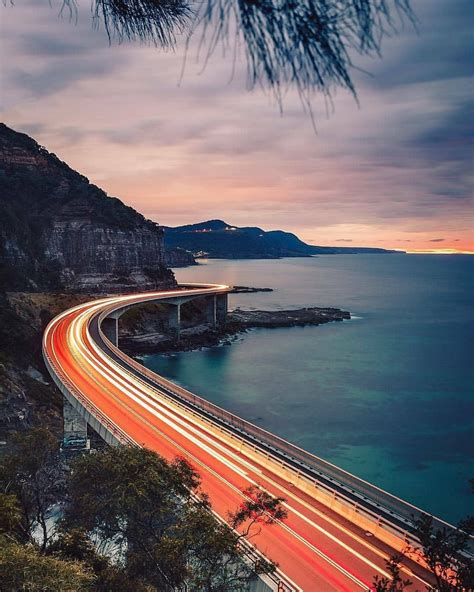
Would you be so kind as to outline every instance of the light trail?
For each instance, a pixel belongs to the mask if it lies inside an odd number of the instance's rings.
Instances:
[[[125,371],[116,372],[117,377],[108,369],[104,363],[95,363],[89,355],[89,350],[81,343],[79,319],[77,317],[72,325],[75,341],[79,346],[84,356],[88,357],[90,365],[107,377],[133,400],[141,404],[144,408],[177,432],[183,436],[187,436],[189,440],[214,457],[236,473],[248,480],[248,484],[261,487],[259,482],[251,478],[234,463],[229,461],[215,450],[220,450],[243,462],[236,454],[228,451],[225,447],[208,436],[201,434],[201,440],[193,435],[199,433],[196,428],[183,419],[174,416],[171,412],[164,409],[161,403],[153,401],[151,405],[146,402],[139,390],[117,375],[125,375]],[[353,554],[368,565],[375,571],[389,578],[389,573],[378,566],[328,532],[285,502],[283,505],[313,527]],[[284,528],[288,530],[303,543],[338,570],[359,585],[362,589],[367,590],[367,585],[356,577],[297,533],[284,525]],[[193,456],[192,460],[208,470],[210,470],[209,466],[204,465],[198,458]],[[96,346],[92,345],[97,354],[104,358],[106,357]],[[228,481],[224,481],[228,486],[233,488],[236,492],[241,492]],[[255,470],[248,461],[244,461],[249,469]],[[154,393],[149,389],[149,396],[154,397]],[[186,430],[180,426],[187,426]],[[214,476],[219,477],[216,472]],[[183,453],[187,452],[182,448]],[[261,474],[261,470],[256,471]],[[205,441],[212,445],[211,447]],[[157,409],[161,409],[161,413]]]
[[[169,460],[179,455],[188,459],[201,475],[203,489],[209,496],[216,514],[224,517],[244,500],[243,491],[251,485],[257,486],[272,495],[285,498],[284,505],[288,512],[287,521],[265,526],[255,543],[257,550],[279,563],[281,572],[301,590],[308,592],[344,591],[349,592],[368,590],[375,573],[388,577],[384,562],[389,556],[386,547],[373,538],[370,542],[357,533],[357,527],[349,528],[339,516],[326,509],[293,484],[290,492],[288,484],[269,461],[267,453],[254,452],[250,457],[239,441],[231,438],[219,426],[161,390],[159,384],[152,385],[108,354],[93,337],[90,330],[91,323],[99,314],[136,303],[169,298],[173,296],[202,295],[225,293],[229,288],[221,285],[209,287],[196,286],[188,289],[146,294],[109,297],[75,307],[58,315],[48,326],[44,335],[44,350],[61,380],[66,380],[103,415],[132,440],[157,452]],[[413,590],[423,590],[424,580],[406,567],[402,568],[419,582]]]
[[[200,431],[186,420],[174,415],[170,405],[165,403],[164,399],[158,400],[155,392],[149,388],[147,394],[152,400],[151,406],[145,401],[141,392],[126,380],[118,377],[119,375],[128,378],[134,376],[120,368],[115,374],[117,375],[116,382],[120,387],[126,393],[134,400],[141,403],[143,407],[181,434],[199,434],[201,440],[208,443],[209,445],[203,443],[196,437],[188,435],[189,439],[206,451],[212,454],[227,466],[240,475],[247,478],[250,485],[256,485],[261,486],[259,482],[250,478],[248,474],[233,463],[229,463],[225,457],[214,451],[218,450],[226,454],[247,467],[249,469],[263,477],[262,471],[252,466],[250,462],[239,457],[235,452],[231,451],[220,443]],[[345,549],[372,568],[376,572],[386,577],[391,575],[377,565],[324,529],[302,513],[293,508],[287,503],[282,503],[286,508],[293,512],[303,520]],[[109,376],[110,381],[114,381],[114,373],[108,369],[104,363],[97,364],[90,359],[91,365]],[[81,343],[78,325],[78,318],[73,323],[73,329],[76,339],[76,343]],[[103,358],[107,358],[91,340],[91,345],[97,355]],[[89,351],[82,345],[83,354],[88,356]],[[286,494],[296,499],[298,498],[286,489]],[[276,482],[267,478],[272,485],[278,486]],[[333,559],[327,558],[330,563],[334,564]],[[186,426],[187,431],[177,425]],[[304,504],[311,511],[309,504]],[[365,584],[361,583],[363,588],[366,588]],[[385,560],[389,557],[384,555]],[[162,411],[163,415],[158,410]]]

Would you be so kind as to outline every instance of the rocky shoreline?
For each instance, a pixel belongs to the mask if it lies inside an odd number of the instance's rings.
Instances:
[[[252,328],[271,328],[315,326],[331,322],[338,322],[351,319],[350,312],[335,308],[308,307],[294,310],[281,310],[273,311],[236,309],[228,314],[226,325],[221,328],[213,328],[208,325],[199,325],[195,327],[182,329],[179,342],[163,332],[152,332],[133,335],[120,335],[120,348],[130,355],[135,356],[148,353],[169,353],[194,350],[224,344],[229,344],[241,334]]]
[[[60,439],[62,424],[62,396],[50,380],[41,355],[41,340],[44,329],[49,320],[64,310],[92,299],[92,295],[76,295],[56,293],[32,293],[10,292],[0,296],[0,451],[5,442],[9,445],[11,434],[37,425],[49,425]],[[182,317],[183,326],[180,341],[176,343],[166,330],[163,311],[157,305],[130,310],[121,320],[119,344],[121,348],[134,357],[149,353],[168,353],[191,350],[231,343],[254,327],[285,327],[321,324],[350,318],[350,313],[337,309],[316,307],[285,311],[245,310],[237,309],[229,313],[225,327],[217,329],[196,320],[203,317],[198,309],[189,309]]]
[[[273,292],[273,288],[263,287],[255,287],[241,286],[235,285],[230,292],[234,294],[245,293],[271,292]]]

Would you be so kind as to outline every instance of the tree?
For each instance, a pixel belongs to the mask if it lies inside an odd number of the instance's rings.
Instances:
[[[259,85],[270,90],[280,102],[288,87],[296,88],[305,106],[309,108],[313,91],[322,92],[328,99],[337,87],[345,88],[355,96],[356,92],[351,76],[353,65],[353,55],[379,54],[382,38],[389,32],[394,33],[405,17],[414,23],[414,16],[407,0],[204,0],[202,9],[195,18],[193,32],[203,28],[202,43],[207,46],[207,56],[211,55],[219,44],[235,53],[242,44],[245,53],[250,87]]]
[[[10,532],[21,542],[33,542],[39,537],[42,551],[46,549],[53,527],[48,522],[52,506],[61,499],[62,493],[61,468],[58,456],[58,443],[49,430],[42,428],[31,429],[26,435],[17,435],[14,441],[14,448],[12,452],[2,457],[0,464],[0,490],[3,495],[0,507],[3,522],[8,506],[15,509],[15,520],[9,524]]]
[[[43,555],[35,545],[14,543],[6,540],[4,536],[0,536],[0,589],[4,592],[16,592],[20,591],[29,592],[85,592],[93,589],[94,576],[83,564],[73,561],[66,561],[53,557]]]
[[[189,0],[91,0],[95,24],[102,22],[110,39],[137,39],[150,42],[161,47],[174,46],[178,34],[188,31],[188,41],[195,35],[201,36],[198,45],[206,63],[218,46],[231,54],[234,64],[242,48],[247,64],[249,87],[260,86],[271,91],[280,102],[288,88],[296,88],[305,107],[311,108],[311,99],[314,91],[322,93],[329,99],[337,87],[347,88],[355,97],[356,93],[351,74],[354,55],[379,55],[383,36],[397,32],[406,19],[414,25],[415,19],[408,0],[205,0],[196,4]],[[76,0],[64,0],[63,5],[69,8],[71,16],[77,13]]]
[[[22,515],[18,499],[16,495],[0,493],[0,537],[2,537],[13,542],[18,540],[21,529],[20,527],[22,519]]]
[[[375,576],[373,584],[373,592],[402,592],[412,585],[412,582],[408,579],[403,579],[400,572],[400,564],[401,556],[393,556],[387,561],[386,565],[391,577],[383,577]]]
[[[216,520],[208,500],[199,490],[199,477],[192,467],[183,459],[178,458],[170,464],[150,450],[132,447],[107,448],[101,453],[81,457],[74,462],[68,484],[69,498],[65,508],[63,528],[68,532],[73,528],[80,529],[89,536],[108,544],[109,554],[112,541],[115,546],[112,554],[116,563],[125,565],[125,571],[132,580],[141,580],[159,590],[185,590],[199,592],[244,590],[250,580],[260,573],[270,573],[276,568],[271,562],[259,559],[255,562],[246,561],[242,549],[243,541],[255,535],[251,527],[259,522],[270,523],[287,515],[280,507],[281,500],[273,498],[264,492],[244,491],[245,501],[235,514],[230,515],[231,525]]]
[[[443,528],[436,528],[433,524],[433,517],[425,514],[415,520],[415,529],[414,533],[421,545],[421,549],[410,549],[425,562],[435,579],[436,585],[427,589],[431,592],[466,592],[474,589],[474,562],[471,556],[467,555],[470,539],[474,533],[474,518],[470,517],[460,522],[457,528],[453,529]]]
[[[93,586],[94,592],[109,592],[113,590],[120,590],[120,592],[156,592],[156,589],[146,585],[140,578],[131,579],[122,566],[113,564],[109,558],[99,553],[94,544],[83,530],[77,529],[59,531],[59,535],[48,547],[48,554],[62,560],[78,562],[94,574],[94,582]]]
[[[474,532],[474,519],[470,517],[460,522],[457,528],[436,528],[433,523],[433,516],[424,514],[414,520],[414,529],[413,533],[420,543],[419,547],[408,546],[405,554],[416,557],[421,563],[426,565],[433,576],[434,585],[428,585],[426,589],[429,592],[468,592],[474,589],[474,562],[469,551],[469,544]],[[400,574],[400,564],[401,556],[394,555],[387,562],[387,568],[391,575],[390,579],[376,576],[373,583],[375,592],[401,592],[413,584],[410,580],[403,580]]]
[[[33,591],[80,590],[136,592],[179,591],[185,589],[190,592],[234,592],[246,590],[250,581],[259,575],[273,573],[275,565],[250,548],[248,541],[258,534],[259,526],[284,519],[286,515],[280,500],[255,487],[244,491],[242,505],[229,517],[229,524],[215,517],[208,499],[200,490],[199,476],[186,460],[179,458],[170,463],[150,450],[132,447],[106,448],[93,454],[80,456],[70,462],[69,473],[60,468],[56,440],[47,429],[34,429],[16,437],[13,450],[4,456],[0,468],[0,572],[5,566],[10,573],[0,576],[0,589]],[[52,505],[60,503],[63,518],[48,522]]]
[[[263,523],[266,524],[272,524],[277,521],[285,519],[287,515],[286,511],[281,505],[283,498],[276,498],[255,486],[251,486],[243,491],[245,498],[238,510],[229,514],[230,524],[235,530],[246,523],[246,527],[244,533],[245,536],[250,535],[254,525]]]

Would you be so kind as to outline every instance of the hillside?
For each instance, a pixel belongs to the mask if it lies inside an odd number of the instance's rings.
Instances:
[[[228,259],[255,258],[308,257],[319,254],[391,253],[383,249],[358,247],[325,247],[308,245],[302,241],[294,234],[280,230],[270,231],[265,231],[257,227],[235,227],[221,220],[211,220],[195,224],[177,227],[165,227],[165,243],[167,248],[173,248],[180,247],[192,252],[196,256],[205,256]]]
[[[150,289],[174,284],[173,274],[166,268],[163,229],[117,199],[109,196],[28,136],[0,124],[0,208],[2,212],[0,219],[0,288],[11,290],[65,290],[77,292],[111,292],[138,289]]]

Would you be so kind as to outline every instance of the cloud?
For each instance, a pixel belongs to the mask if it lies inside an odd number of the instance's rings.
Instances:
[[[77,40],[73,41],[64,38],[52,37],[47,37],[43,35],[36,34],[32,34],[22,40],[20,52],[22,52],[26,55],[32,55],[45,58],[71,56],[77,56],[92,52],[94,48],[88,43],[87,44],[81,43]]]
[[[113,67],[105,61],[101,62],[90,60],[84,62],[76,59],[73,63],[69,63],[51,64],[35,72],[20,69],[12,73],[9,78],[8,82],[28,92],[32,97],[37,98],[48,97],[66,89],[70,86],[80,81],[101,78],[106,74],[110,74]]]
[[[72,85],[93,79],[110,77],[118,69],[126,65],[127,57],[123,52],[120,61],[110,52],[110,47],[104,33],[92,29],[90,20],[84,17],[76,19],[66,11],[61,11],[62,2],[54,1],[49,5],[39,6],[34,2],[26,1],[24,5],[8,7],[2,30],[2,53],[15,57],[3,63],[5,86],[9,92],[25,93],[28,98],[39,98],[51,96],[67,89]]]
[[[216,54],[203,72],[191,48],[183,81],[178,85],[183,61],[182,49],[167,53],[138,44],[110,45],[103,29],[93,29],[87,9],[81,12],[77,24],[57,17],[58,3],[52,9],[29,0],[7,10],[0,51],[13,58],[4,61],[4,102],[6,123],[30,134],[93,181],[155,219],[172,225],[219,217],[241,226],[249,225],[289,229],[318,244],[339,242],[395,244],[399,241],[425,245],[438,236],[464,243],[472,225],[472,177],[473,123],[471,61],[467,61],[470,1],[453,0],[448,10],[438,2],[418,0],[415,7],[420,21],[419,36],[408,27],[400,36],[385,40],[383,59],[360,62],[374,77],[356,74],[360,106],[342,92],[335,97],[335,111],[326,119],[324,104],[314,103],[318,135],[314,134],[307,115],[302,112],[298,96],[290,92],[285,98],[283,114],[263,92],[245,90],[245,64],[237,63],[235,77],[229,82],[233,60]]]
[[[435,243],[439,242],[443,242],[447,239],[441,238],[437,238],[433,239],[430,239],[429,242]]]
[[[383,62],[375,64],[374,75],[368,83],[378,89],[402,89],[407,86],[450,80],[454,85],[456,80],[474,76],[474,64],[472,58],[472,22],[474,11],[471,0],[455,0],[449,3],[449,9],[439,4],[437,5],[430,0],[419,0],[412,5],[418,17],[419,35],[413,35],[410,27],[406,27],[400,38],[393,42],[394,50],[389,53],[385,50]]]

